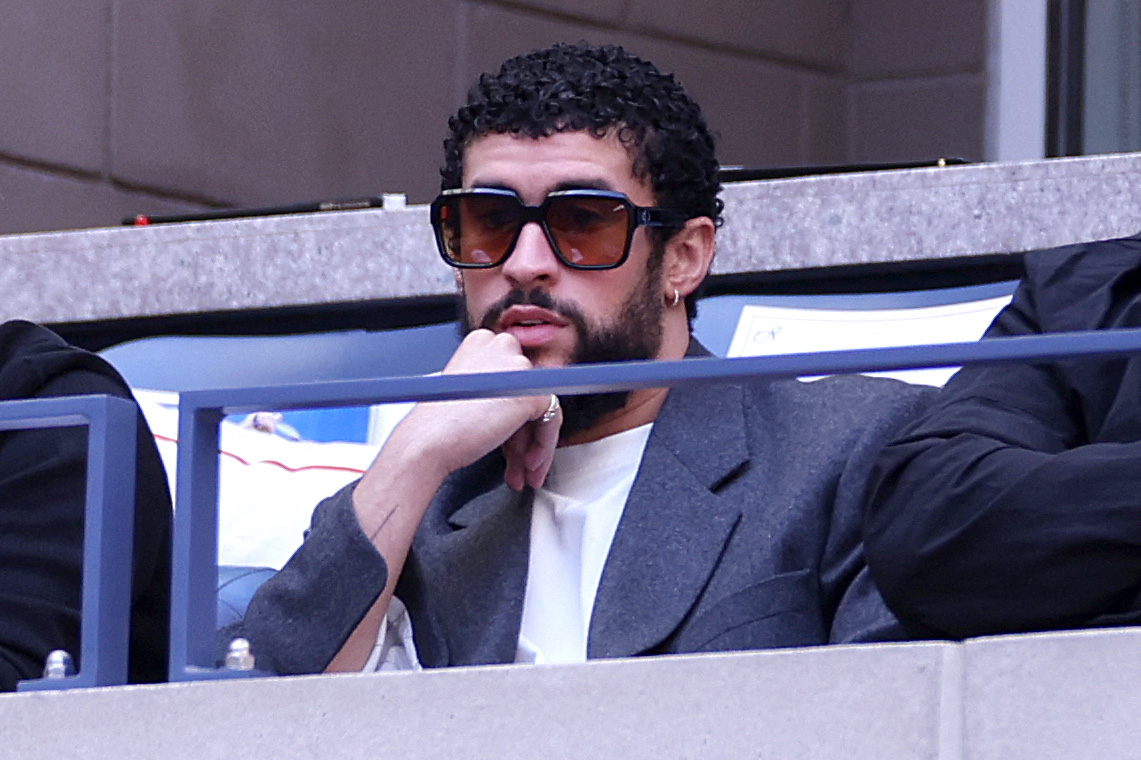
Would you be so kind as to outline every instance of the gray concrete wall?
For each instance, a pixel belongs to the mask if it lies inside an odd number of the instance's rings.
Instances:
[[[452,272],[437,258],[423,205],[403,209],[297,215],[255,219],[0,237],[0,317],[59,322],[328,303],[452,293]],[[831,176],[739,184],[725,188],[727,222],[719,234],[714,270],[721,273],[929,259],[1018,251],[1133,234],[1141,229],[1141,153],[1109,156]]]
[[[1075,758],[1136,759],[1140,740],[1137,656],[1141,628],[981,638],[960,644],[931,642],[593,662],[581,665],[460,668],[434,672],[302,677],[0,695],[0,728],[3,756],[23,758],[153,758],[206,760],[243,757],[302,758],[552,758],[834,760],[1059,760]]]
[[[945,725],[957,732],[961,670],[959,646],[942,644],[858,647],[596,662],[567,666],[504,666],[424,672],[235,681],[0,696],[4,751],[21,758],[265,758],[451,758],[532,760],[537,757],[635,760],[760,758],[874,760],[885,758],[959,758],[943,751]]]
[[[723,164],[772,165],[905,160],[953,155],[983,156],[987,0],[916,3],[909,0],[420,0],[337,0],[315,4],[211,0],[42,0],[20,3],[9,0],[0,29],[0,234],[109,225],[136,213],[162,214],[211,206],[256,206],[400,191],[423,203],[435,194],[445,121],[477,75],[511,55],[560,40],[622,43],[676,74],[703,105],[720,138]]]

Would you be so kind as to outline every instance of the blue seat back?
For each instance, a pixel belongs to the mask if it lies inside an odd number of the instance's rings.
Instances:
[[[440,370],[458,345],[458,335],[453,322],[420,327],[377,331],[355,330],[293,335],[249,336],[165,336],[137,339],[104,350],[101,355],[113,364],[132,387],[179,391],[424,374]]]

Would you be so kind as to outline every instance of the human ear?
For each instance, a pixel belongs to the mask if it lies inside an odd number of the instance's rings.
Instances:
[[[708,273],[714,253],[715,225],[710,217],[697,217],[688,220],[683,227],[665,243],[663,270],[663,295],[667,304],[686,297],[697,289]]]

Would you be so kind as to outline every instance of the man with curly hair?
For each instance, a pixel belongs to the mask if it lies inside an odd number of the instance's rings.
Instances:
[[[847,377],[815,382],[763,381],[568,397],[521,397],[420,404],[399,424],[364,477],[318,506],[306,541],[282,571],[256,594],[244,621],[222,632],[222,643],[239,634],[250,639],[259,667],[282,673],[516,662],[575,662],[590,658],[779,647],[895,638],[900,630],[868,579],[859,538],[859,503],[870,458],[921,401],[924,392],[894,381]],[[519,370],[587,362],[683,358],[707,353],[689,335],[697,291],[709,271],[722,209],[714,140],[697,105],[672,76],[616,46],[558,45],[504,62],[498,73],[483,75],[449,125],[441,193],[430,214],[441,256],[456,272],[465,337],[444,371],[450,373]]]

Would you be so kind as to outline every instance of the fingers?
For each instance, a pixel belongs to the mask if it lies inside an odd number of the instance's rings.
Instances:
[[[506,458],[505,481],[510,488],[517,491],[527,485],[537,489],[542,485],[549,471],[558,442],[562,419],[562,412],[555,397],[551,395],[539,416],[521,428],[504,444],[503,449]]]
[[[485,329],[477,329],[469,333],[463,340],[443,370],[444,374],[492,372],[531,369],[533,365],[522,353],[522,349],[517,339],[508,333],[495,333]]]
[[[504,475],[507,485],[517,491],[528,485],[538,488],[544,482],[552,462],[562,422],[562,413],[555,395],[533,397],[513,397],[426,405],[419,418],[424,419],[431,407],[439,421],[439,429],[449,431],[448,471],[472,461],[501,443],[507,462]],[[498,333],[478,328],[467,335],[444,369],[445,374],[490,372],[531,369],[533,365],[525,356],[517,339],[508,333]]]
[[[544,483],[552,463],[555,450],[557,446],[563,417],[561,408],[556,408],[553,417],[544,422],[533,423],[530,427],[534,428],[533,443],[525,457],[526,481],[532,488],[539,488]]]

